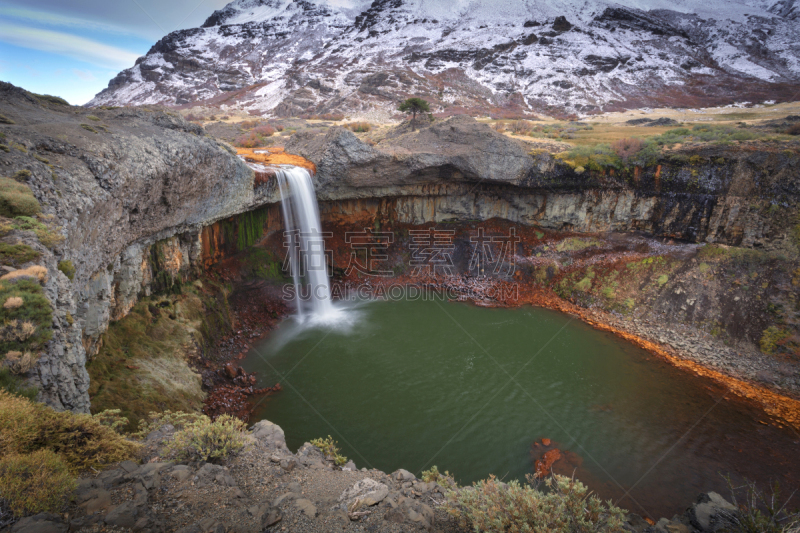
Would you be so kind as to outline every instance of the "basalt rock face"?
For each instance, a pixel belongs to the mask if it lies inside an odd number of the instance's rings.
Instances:
[[[111,320],[124,316],[142,291],[146,291],[159,270],[176,276],[198,262],[201,252],[199,237],[202,225],[250,209],[257,200],[253,192],[253,173],[229,149],[205,135],[204,131],[171,113],[129,108],[91,111],[49,103],[4,82],[0,86],[0,112],[14,123],[1,125],[5,140],[12,148],[0,156],[0,173],[11,176],[24,169],[30,173],[24,178],[64,239],[44,256],[50,279],[46,291],[54,307],[54,335],[31,378],[40,387],[42,400],[59,409],[89,411],[88,378],[85,368],[86,358],[96,352],[101,335]],[[77,269],[71,282],[56,266],[61,259],[71,260]],[[4,239],[20,239],[12,234]]]
[[[791,229],[794,223],[791,213],[800,198],[800,173],[797,154],[766,145],[731,148],[713,147],[672,154],[651,167],[615,173],[578,172],[549,153],[529,153],[523,144],[502,135],[468,117],[454,117],[417,131],[388,137],[375,146],[367,146],[349,131],[336,127],[325,135],[293,136],[286,150],[302,155],[316,164],[318,171],[315,178],[323,212],[334,219],[366,211],[395,217],[399,222],[416,223],[497,218],[554,229],[581,232],[627,231],[636,230],[693,241],[768,248],[793,248]]]

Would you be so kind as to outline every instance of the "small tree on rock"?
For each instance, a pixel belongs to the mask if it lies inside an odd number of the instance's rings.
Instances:
[[[430,108],[428,102],[423,99],[416,97],[412,97],[401,103],[398,109],[401,112],[412,115],[412,127],[418,113],[430,113]]]

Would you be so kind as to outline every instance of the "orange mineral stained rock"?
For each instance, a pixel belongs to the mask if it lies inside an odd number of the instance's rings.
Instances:
[[[299,155],[290,154],[285,152],[283,147],[264,147],[262,148],[237,148],[237,154],[243,157],[246,161],[254,163],[260,163],[264,165],[291,165],[303,167],[315,173],[316,169],[315,164]]]
[[[551,440],[547,438],[542,438],[541,441],[544,446],[550,446],[551,442]]]
[[[541,459],[535,461],[534,468],[535,466],[535,477],[540,479],[545,477],[550,474],[554,463],[562,458],[562,452],[558,449],[554,449],[545,453]]]

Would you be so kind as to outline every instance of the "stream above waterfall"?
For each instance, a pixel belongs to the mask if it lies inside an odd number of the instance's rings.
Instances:
[[[247,372],[258,371],[261,387],[280,382],[284,390],[257,403],[251,422],[265,418],[283,427],[289,447],[295,451],[303,442],[330,434],[358,467],[373,467],[389,472],[402,467],[418,474],[434,465],[451,472],[464,485],[494,474],[503,479],[524,479],[544,450],[541,440],[549,438],[564,458],[553,467],[557,473],[574,474],[604,499],[612,498],[632,512],[655,518],[681,512],[698,494],[712,490],[728,495],[723,473],[764,483],[778,479],[789,494],[800,480],[799,436],[768,423],[762,410],[730,397],[720,385],[684,372],[612,334],[600,332],[570,316],[540,308],[492,309],[434,300],[371,301],[340,311],[351,319],[345,328],[331,325],[308,327],[291,318],[249,352],[241,364]]]

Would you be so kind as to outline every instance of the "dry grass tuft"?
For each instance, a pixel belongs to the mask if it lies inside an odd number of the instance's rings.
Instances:
[[[46,283],[47,279],[47,271],[45,267],[39,265],[35,265],[27,268],[14,271],[4,275],[5,276],[0,277],[0,281],[12,280],[20,278],[29,278],[34,279],[42,283]]]
[[[12,296],[7,299],[3,305],[4,309],[14,309],[18,308],[22,306],[24,302],[23,302],[22,298],[18,297],[14,297]]]

